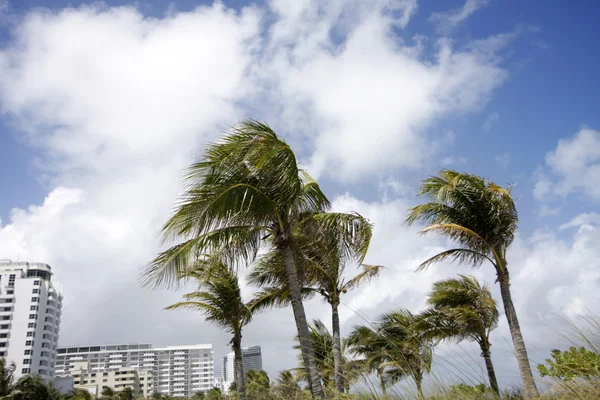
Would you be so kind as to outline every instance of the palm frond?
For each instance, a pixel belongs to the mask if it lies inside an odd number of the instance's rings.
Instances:
[[[342,287],[342,291],[347,290],[351,290],[355,288],[361,284],[370,280],[378,276],[381,271],[384,267],[379,265],[362,265],[363,269],[361,272],[346,282]]]

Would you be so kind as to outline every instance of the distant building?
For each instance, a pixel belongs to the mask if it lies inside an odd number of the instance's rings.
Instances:
[[[92,373],[106,373],[114,371],[119,371],[123,368],[131,368],[137,371],[141,381],[140,371],[153,371],[153,391],[177,397],[189,397],[199,391],[207,391],[214,386],[214,369],[212,344],[204,344],[185,346],[170,346],[163,348],[154,348],[149,344],[122,344],[120,345],[111,345],[59,348],[56,366],[56,376],[71,375],[71,371],[78,368],[80,362],[88,362],[86,368]]]
[[[43,263],[25,262],[14,262],[10,260],[0,260],[0,356],[16,364],[15,379],[25,374],[38,375],[43,379],[48,381],[53,379],[57,352],[62,304],[63,297],[57,285],[51,282],[52,273],[49,265]]]
[[[262,363],[261,346],[253,346],[251,347],[246,347],[242,349],[242,355],[244,376],[249,370],[262,370]],[[231,352],[223,357],[222,368],[222,376],[221,380],[224,391],[228,391],[231,385],[235,381],[234,356],[234,352]]]
[[[108,387],[117,392],[121,391],[127,387],[131,388],[136,395],[141,395],[148,398],[154,391],[154,384],[153,380],[154,374],[151,370],[138,370],[132,367],[120,367],[116,369],[96,371],[90,370],[88,361],[80,361],[74,363],[72,368],[67,372],[63,372],[61,378],[72,378],[73,382],[73,387],[83,389],[98,397],[100,396],[104,387]]]

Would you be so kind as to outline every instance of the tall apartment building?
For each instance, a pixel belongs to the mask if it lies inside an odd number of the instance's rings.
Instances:
[[[170,346],[163,348],[154,348],[149,344],[123,344],[119,345],[110,345],[78,347],[66,347],[58,349],[58,356],[56,364],[56,376],[70,375],[70,372],[83,362],[87,362],[89,371],[105,372],[116,371],[122,368],[134,368],[139,371],[149,370],[153,372],[153,391],[172,396],[191,396],[199,391],[207,391],[213,387],[214,381],[214,369],[212,344],[204,344],[185,346]]]
[[[24,262],[15,262],[8,260],[0,260],[0,356],[16,364],[15,377],[30,374],[38,375],[45,380],[53,379],[57,352],[62,304],[63,298],[58,286],[51,282],[52,274],[50,266],[44,263]]]
[[[244,375],[251,370],[262,370],[262,358],[260,346],[253,346],[251,347],[246,347],[242,349],[242,358]],[[224,391],[228,391],[231,384],[235,382],[234,356],[234,352],[231,352],[223,357],[222,368],[222,376],[221,380]]]

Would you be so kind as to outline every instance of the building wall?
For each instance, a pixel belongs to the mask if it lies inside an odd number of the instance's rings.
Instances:
[[[115,371],[121,368],[131,367],[139,371],[149,370],[154,373],[153,385],[152,390],[173,396],[190,396],[199,391],[207,391],[213,387],[214,381],[214,369],[212,344],[185,346],[173,346],[162,348],[154,348],[149,344],[131,344],[129,345],[112,345],[79,347],[59,348],[56,369],[56,375],[63,375],[76,368],[78,362],[89,362],[89,371]]]
[[[49,265],[40,263],[20,262],[13,262],[9,260],[0,260],[0,356],[16,363],[15,378],[28,374],[38,375],[45,380],[53,380],[57,351],[62,304],[62,296],[58,286],[51,282],[52,273]]]

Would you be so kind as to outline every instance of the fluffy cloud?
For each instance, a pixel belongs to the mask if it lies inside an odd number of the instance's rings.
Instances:
[[[541,175],[534,189],[534,196],[539,200],[543,200],[550,194],[564,197],[571,193],[582,193],[590,199],[596,201],[600,200],[600,188],[597,184],[600,180],[600,132],[589,128],[583,128],[572,137],[560,140],[557,145],[556,149],[546,155],[546,165],[550,173]]]
[[[0,227],[0,256],[49,262],[64,287],[65,303],[61,344],[149,341],[158,345],[214,342],[218,357],[224,352],[228,337],[190,313],[158,311],[178,298],[179,293],[141,289],[137,280],[140,268],[159,251],[158,233],[177,197],[181,172],[222,128],[248,114],[272,122],[290,140],[312,172],[348,179],[380,175],[382,200],[366,202],[361,194],[337,196],[334,208],[361,212],[377,224],[369,261],[387,266],[383,278],[348,297],[343,315],[345,332],[358,321],[355,312],[367,318],[397,306],[419,309],[432,282],[457,270],[445,265],[416,275],[413,271],[419,262],[448,245],[435,238],[423,238],[401,224],[413,189],[379,171],[422,165],[446,139],[423,133],[441,118],[480,109],[506,76],[498,53],[512,38],[503,34],[461,47],[446,40],[403,39],[393,34],[408,24],[416,9],[416,1],[332,2],[274,0],[263,8],[251,7],[238,12],[217,4],[186,12],[173,12],[162,18],[149,18],[133,7],[89,6],[55,12],[33,10],[15,25],[14,37],[0,50],[0,107],[42,157],[40,174],[48,177],[52,189],[43,204],[16,211]],[[536,277],[550,260],[543,257],[544,246],[554,247],[562,266],[574,265],[564,290],[579,290],[592,271],[579,266],[586,257],[596,256],[589,243],[595,225],[573,222],[578,230],[571,245],[552,235],[516,246],[516,257],[526,274],[514,270],[514,286],[523,292],[530,276],[541,294],[552,283]],[[263,344],[268,373],[297,364],[291,345],[295,330],[289,309],[259,316],[245,335],[248,344]],[[544,316],[561,306],[538,297],[515,295],[521,309],[540,302]],[[327,318],[327,308],[317,299],[308,304],[309,317]],[[492,282],[490,272],[483,269],[475,274]]]

